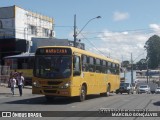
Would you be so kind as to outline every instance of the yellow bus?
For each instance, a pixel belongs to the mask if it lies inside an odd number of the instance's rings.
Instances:
[[[119,88],[120,80],[119,69],[120,65],[118,61],[99,55],[97,55],[87,51],[73,47],[65,46],[46,46],[38,48],[35,54],[35,63],[33,71],[34,76],[32,80],[33,87],[32,88],[32,93],[35,94],[41,94],[45,95],[46,99],[49,100],[53,100],[54,97],[59,96],[63,96],[70,97],[79,96],[79,101],[83,101],[85,100],[87,95],[95,94],[99,94],[103,95],[108,96],[110,92],[114,92],[115,90]]]
[[[25,77],[25,81],[24,85],[32,85],[33,70],[34,60],[34,53],[24,53],[22,54],[16,55],[4,57],[3,59],[4,59],[5,66],[10,66],[11,72],[23,72],[23,76]]]

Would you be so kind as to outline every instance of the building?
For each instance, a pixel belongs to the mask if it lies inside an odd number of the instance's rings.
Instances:
[[[75,42],[67,39],[63,39],[51,38],[32,38],[32,41],[33,45],[31,47],[31,51],[30,52],[34,53],[38,47],[43,46],[73,46],[74,43]],[[85,47],[84,43],[77,43],[77,47],[81,49],[85,49]]]
[[[6,56],[19,54],[23,52],[29,52],[32,45],[32,40],[31,42],[32,37],[45,38],[51,38],[55,37],[55,33],[53,27],[54,22],[53,18],[48,17],[37,13],[26,10],[17,6],[10,6],[8,7],[1,7],[0,10],[0,60],[2,60],[2,58]]]

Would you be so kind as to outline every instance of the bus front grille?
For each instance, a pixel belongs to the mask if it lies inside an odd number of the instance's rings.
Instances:
[[[59,81],[48,81],[48,85],[58,85],[63,82]]]
[[[58,91],[56,90],[44,90],[45,93],[56,93]]]
[[[44,88],[51,89],[56,89],[60,87],[58,86],[42,86],[42,88],[43,88],[46,89]]]

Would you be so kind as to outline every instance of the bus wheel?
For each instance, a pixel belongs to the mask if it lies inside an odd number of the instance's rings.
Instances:
[[[101,97],[102,96],[108,97],[110,92],[110,85],[108,83],[106,90],[106,92],[104,93],[100,93]],[[115,93],[118,94],[118,92]]]
[[[83,85],[82,85],[80,93],[80,100],[81,102],[85,100],[86,98],[86,87]]]

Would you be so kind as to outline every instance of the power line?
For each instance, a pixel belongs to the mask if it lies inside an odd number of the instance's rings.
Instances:
[[[152,28],[144,28],[144,29],[134,29],[134,30],[108,31],[108,32],[113,32],[113,33],[116,33],[117,32],[117,33],[123,33],[123,32],[143,32],[143,31],[151,31],[151,30],[154,30]],[[106,33],[105,31],[104,32],[98,31],[97,32],[83,32],[83,34],[103,34],[103,33]],[[106,30],[107,31],[107,30]]]
[[[72,26],[53,26],[56,27],[66,27],[64,28],[69,27],[74,27]]]
[[[112,35],[109,36],[107,34],[105,37],[105,35],[98,37],[87,37],[87,39],[96,39],[107,38],[111,38],[117,36],[121,36],[121,34],[117,35],[119,34],[116,35],[116,34]],[[160,34],[160,32],[150,32],[147,34]],[[79,38],[82,39],[86,39],[84,38]],[[124,34],[124,36],[125,36],[125,35]],[[126,36],[127,38],[127,35]]]
[[[100,51],[91,41],[86,38],[85,37],[81,32],[81,34],[84,38],[85,39],[90,42],[90,43],[98,52],[104,56],[106,55],[102,54],[104,53]]]

